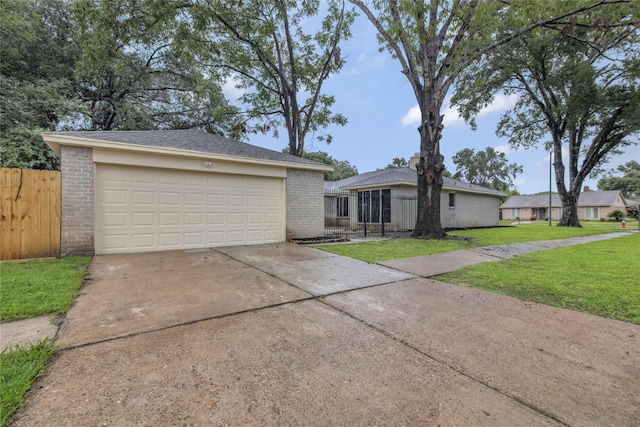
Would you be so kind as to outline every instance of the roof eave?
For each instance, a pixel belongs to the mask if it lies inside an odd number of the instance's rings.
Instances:
[[[261,159],[252,157],[236,156],[216,153],[191,150],[187,150],[165,147],[160,147],[101,140],[90,138],[86,138],[48,133],[43,133],[42,136],[45,143],[60,157],[62,145],[75,146],[86,146],[96,148],[112,149],[133,152],[140,152],[157,154],[162,155],[172,155],[184,157],[199,157],[214,160],[220,160],[239,163],[248,163],[271,166],[276,166],[297,169],[311,170],[325,172],[333,171],[333,167],[328,165],[318,164],[299,163],[275,160]]]
[[[372,189],[400,185],[405,185],[417,187],[416,183],[412,181],[398,180],[400,181],[393,181],[381,183],[358,185],[358,183],[340,187],[341,190]],[[494,196],[497,197],[503,197],[507,194],[500,192],[496,192],[493,190],[484,190],[472,188],[467,188],[455,186],[448,186],[444,185],[442,189],[449,190],[454,190],[462,192],[481,194]]]
[[[415,182],[399,180],[400,181],[395,181],[379,183],[371,184],[358,185],[358,183],[340,187],[341,190],[350,190],[367,189],[387,187],[401,185],[417,186]]]

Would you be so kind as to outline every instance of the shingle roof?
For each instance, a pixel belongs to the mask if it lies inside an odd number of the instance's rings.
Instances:
[[[378,186],[396,184],[417,185],[417,175],[416,171],[408,167],[394,168],[369,172],[357,175],[338,181],[330,183],[325,183],[325,192],[335,192],[344,189],[358,189]],[[494,195],[498,197],[505,195],[502,192],[481,186],[446,177],[443,177],[443,188],[449,190],[454,190],[482,193]]]
[[[532,195],[516,195],[509,198],[500,208],[537,208],[549,206],[549,192]],[[620,192],[616,190],[610,191],[589,191],[581,193],[578,200],[578,206],[610,206],[614,204]],[[552,207],[561,207],[562,205],[559,195],[556,193],[552,193],[552,198],[551,203]]]
[[[46,134],[113,142],[152,147],[157,147],[226,155],[265,160],[280,161],[313,165],[322,165],[320,163],[299,157],[236,141],[217,135],[208,133],[202,130],[156,130],[152,131],[83,131],[51,132]]]

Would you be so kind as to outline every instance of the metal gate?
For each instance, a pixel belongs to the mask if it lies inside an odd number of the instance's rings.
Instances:
[[[408,233],[415,226],[417,209],[417,197],[406,197],[392,196],[389,189],[380,189],[376,190],[347,191],[331,193],[325,193],[325,235],[329,237],[346,237],[350,238],[386,236]]]

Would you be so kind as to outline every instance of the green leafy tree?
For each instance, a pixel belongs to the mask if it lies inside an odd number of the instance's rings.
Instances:
[[[474,149],[467,148],[460,151],[453,157],[453,161],[457,168],[456,173],[451,177],[471,183],[495,189],[504,192],[513,186],[513,180],[519,174],[523,173],[523,168],[515,163],[509,164],[505,154],[501,152],[497,152],[491,147],[487,147],[484,151],[480,151],[476,153]]]
[[[541,26],[559,24],[564,17],[572,14],[555,14],[552,7],[539,7],[539,3],[528,0],[513,0],[508,2],[468,0],[435,0],[415,2],[399,0],[374,0],[369,2],[349,0],[358,7],[377,30],[380,42],[399,63],[413,90],[421,113],[419,160],[417,164],[418,184],[418,207],[416,224],[410,236],[420,238],[441,238],[446,236],[440,217],[440,204],[443,181],[444,159],[440,151],[440,142],[444,125],[441,112],[447,95],[461,73],[484,57],[493,55],[507,43]],[[576,11],[587,11],[603,2],[593,1],[580,3]]]
[[[324,181],[336,181],[353,176],[358,174],[357,168],[349,163],[348,161],[342,161],[334,158],[327,153],[322,151],[310,152],[305,151],[302,155],[303,158],[333,166],[334,170],[330,172],[325,172],[324,177]],[[285,153],[289,153],[289,148],[281,150]]]
[[[410,162],[403,157],[399,158],[395,157],[397,158],[393,158],[392,162],[385,167],[384,169],[390,169],[404,167],[408,167]]]
[[[2,56],[0,63],[0,148],[0,167],[44,169],[57,169],[60,163],[54,153],[44,144],[40,135],[41,131],[57,129],[63,121],[83,110],[82,106],[75,100],[73,86],[71,82],[72,70],[78,54],[72,22],[64,2],[55,0],[22,0],[0,2],[0,33]]]
[[[214,2],[195,2],[189,9],[193,38],[200,41],[199,54],[204,58],[208,57],[212,67],[226,71],[245,92],[241,99],[246,108],[244,126],[257,122],[257,126],[246,130],[272,132],[277,138],[279,126],[287,130],[289,153],[300,157],[304,151],[306,137],[311,134],[329,144],[333,139],[320,132],[331,124],[344,125],[347,121],[345,116],[330,112],[335,99],[322,91],[323,84],[331,74],[339,71],[345,62],[340,50],[340,43],[351,36],[349,28],[354,18],[354,12],[344,10],[344,2],[335,0],[324,2],[317,0],[298,1],[286,0],[266,2],[258,0],[241,1],[221,0]],[[310,33],[309,28],[317,29]],[[319,22],[317,17],[322,11]]]
[[[173,1],[158,2],[129,0],[79,0],[73,3],[74,14],[80,34],[77,40],[83,51],[74,72],[79,99],[87,105],[88,113],[84,120],[77,121],[73,126],[90,130],[135,130],[201,128],[213,133],[239,137],[234,126],[238,112],[224,97],[219,82],[219,76],[194,61],[194,52],[183,50],[184,9],[189,3]]]
[[[511,146],[528,148],[544,145],[553,155],[557,190],[563,206],[563,215],[558,226],[580,226],[577,208],[582,184],[587,177],[596,174],[612,155],[620,153],[619,149],[634,143],[633,136],[640,128],[640,116],[637,111],[640,100],[640,53],[637,9],[627,1],[598,8],[588,15],[572,14],[561,31],[550,29],[540,29],[503,47],[500,52],[467,69],[463,76],[467,85],[459,88],[454,99],[468,121],[500,91],[520,95],[515,107],[504,115],[498,126],[497,135],[509,138]],[[563,151],[568,154],[567,164],[563,158]]]
[[[626,198],[636,199],[640,198],[640,163],[633,160],[621,165],[616,169],[624,175],[621,177],[611,175],[603,178],[598,181],[598,189],[602,191],[611,190],[620,190]]]
[[[327,181],[337,181],[358,174],[357,168],[346,161],[337,160],[323,151],[316,152],[304,152],[302,157],[311,160],[321,162],[334,167],[333,172],[326,172],[324,179]]]

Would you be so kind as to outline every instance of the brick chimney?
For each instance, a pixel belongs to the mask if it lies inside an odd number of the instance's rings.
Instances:
[[[584,186],[583,192],[587,192],[591,191],[589,187],[590,186]]]
[[[414,156],[411,157],[409,161],[409,168],[413,170],[417,170],[416,165],[419,161],[419,153],[415,153]]]

